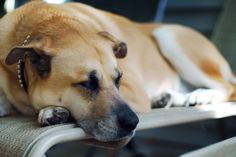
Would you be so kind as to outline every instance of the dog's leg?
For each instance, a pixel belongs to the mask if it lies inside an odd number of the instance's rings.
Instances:
[[[160,95],[154,97],[151,102],[152,102],[152,107],[155,108],[161,108],[180,107],[184,107],[200,105],[211,104],[216,102],[221,102],[225,101],[225,95],[221,91],[213,89],[204,89],[198,88],[200,89],[195,90],[192,92],[186,94],[175,91],[170,91],[163,93]]]
[[[188,94],[187,93],[185,104],[185,106],[190,106],[206,104],[210,104],[219,102],[223,102],[226,101],[226,97],[225,93],[219,90],[215,89],[202,89],[200,88],[196,90]]]
[[[183,94],[179,92],[177,92],[173,90],[168,90],[168,91],[156,96],[152,98],[151,102],[152,106],[152,108],[167,108],[179,106],[184,106],[184,105],[186,101],[186,94]]]
[[[234,90],[232,82],[233,75],[230,68],[228,64],[215,47],[204,37],[198,33],[188,28],[181,26],[174,25],[171,25],[156,29],[153,34],[159,44],[161,52],[163,55],[175,69],[179,73],[180,77],[193,86],[197,88],[208,88],[206,89],[200,89],[187,94],[186,101],[185,105],[196,104],[202,104],[206,103],[219,102],[231,100],[230,98]]]
[[[123,80],[121,82],[120,91],[122,95],[126,100],[132,109],[136,112],[146,112],[150,111],[151,107],[152,106],[146,104],[150,104],[150,101],[147,94],[146,93],[144,87],[139,79],[131,72],[129,73],[125,73],[127,74],[123,76]],[[126,71],[128,71],[127,69]]]
[[[66,123],[68,120],[70,114],[68,110],[62,107],[51,106],[40,110],[38,117],[38,121],[40,125],[45,126],[53,125],[57,124]]]
[[[16,113],[16,111],[6,97],[4,93],[0,90],[0,117],[1,117],[14,114]]]

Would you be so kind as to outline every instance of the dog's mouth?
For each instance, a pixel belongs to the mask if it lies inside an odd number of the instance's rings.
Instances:
[[[94,137],[94,139],[99,140],[97,141],[108,142],[115,141],[128,140],[132,138],[134,136],[136,127],[131,129],[125,129],[121,127],[120,126],[117,122],[116,116],[110,116],[107,118],[96,120],[84,120],[78,123],[79,127],[80,127],[87,133]]]
[[[129,131],[130,132],[121,129],[115,128],[113,128],[107,125],[99,125],[99,124],[93,127],[88,126],[88,123],[86,121],[82,121],[84,122],[79,123],[79,125],[85,132],[89,134],[95,139],[99,141],[106,142],[115,141],[119,141],[133,137],[135,130]]]

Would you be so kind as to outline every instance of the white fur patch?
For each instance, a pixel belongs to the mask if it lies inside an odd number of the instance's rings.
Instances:
[[[51,118],[52,116],[53,118],[53,107],[47,107],[49,108],[41,109],[38,116],[38,120],[39,124],[43,124],[47,123],[47,119]]]
[[[148,95],[148,98],[151,99],[157,95],[156,92],[156,88],[153,87],[155,86],[148,84],[145,85],[145,90]]]
[[[190,104],[208,104],[222,102],[226,101],[226,95],[223,91],[212,89],[198,89],[194,91],[187,95],[187,99],[185,104],[188,106]]]
[[[51,121],[47,121],[51,118],[60,118],[60,117],[64,119],[58,119],[58,120],[56,124],[58,124],[66,122],[70,113],[69,112],[68,110],[62,107],[54,106],[51,106],[47,107],[43,109],[41,109],[38,116],[38,120],[39,124],[44,125],[54,125],[49,122]],[[60,114],[60,113],[64,113],[68,116],[67,117],[63,116],[63,118]]]
[[[153,34],[160,46],[161,52],[165,57],[167,59],[168,59],[178,72],[182,78],[183,78],[188,82],[197,87],[219,88],[221,88],[220,84],[208,78],[191,60],[185,55],[184,50],[181,46],[177,41],[174,32],[167,28],[162,27],[164,28],[159,28],[155,30],[154,30]]]
[[[179,92],[177,92],[173,90],[168,90],[166,93],[170,94],[171,96],[172,105],[171,103],[170,106],[166,106],[166,108],[167,108],[173,105],[174,106],[183,106],[184,102],[185,104],[186,99],[186,95]]]

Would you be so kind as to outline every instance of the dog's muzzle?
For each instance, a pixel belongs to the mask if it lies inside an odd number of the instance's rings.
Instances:
[[[128,105],[123,104],[123,105],[118,106],[116,110],[115,108],[115,112],[117,116],[118,125],[119,125],[122,130],[123,128],[123,130],[128,132],[133,131],[136,127],[139,121],[138,117],[137,116],[128,106]]]
[[[97,140],[106,142],[109,141],[117,141],[132,137],[134,134],[137,125],[139,121],[139,120],[136,114],[131,110],[127,104],[123,103],[112,107],[111,111],[108,115],[101,119],[90,119],[81,121],[78,125],[86,132],[92,135]]]

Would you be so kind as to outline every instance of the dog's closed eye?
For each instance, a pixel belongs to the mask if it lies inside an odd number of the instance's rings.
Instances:
[[[114,81],[117,88],[119,89],[120,85],[120,81],[122,77],[123,73],[118,71],[118,74]]]
[[[80,88],[84,88],[84,89],[97,92],[98,91],[100,87],[99,86],[99,80],[96,73],[98,72],[94,71],[91,71],[93,72],[90,72],[88,79],[88,80],[73,84],[74,87]]]

